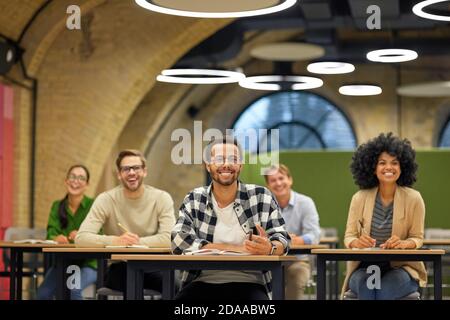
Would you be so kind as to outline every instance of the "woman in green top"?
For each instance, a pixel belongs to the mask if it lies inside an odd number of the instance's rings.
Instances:
[[[67,193],[64,199],[55,201],[52,206],[48,222],[47,231],[47,239],[53,240],[61,244],[65,244],[72,243],[81,224],[87,215],[94,200],[84,195],[89,182],[89,171],[84,165],[73,165],[68,171],[65,181]],[[82,290],[91,284],[96,282],[97,276],[95,260],[83,261],[80,265],[81,272],[80,289],[71,289],[71,300],[82,300]],[[37,296],[39,300],[48,300],[53,299],[56,291],[56,271],[54,267],[51,267],[46,274],[43,282],[39,288]]]

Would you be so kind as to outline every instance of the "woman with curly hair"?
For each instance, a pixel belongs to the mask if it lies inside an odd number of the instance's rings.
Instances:
[[[352,198],[349,211],[344,241],[346,247],[360,249],[374,247],[385,249],[411,249],[420,248],[423,242],[425,209],[424,202],[419,192],[411,188],[416,180],[417,165],[415,161],[415,152],[407,139],[402,140],[390,134],[383,134],[359,146],[352,158],[351,171],[354,179],[360,190]],[[360,299],[369,300],[392,300],[401,298],[417,291],[419,286],[424,287],[426,283],[426,271],[423,262],[382,262],[374,263],[353,261],[347,263],[347,273],[343,288],[343,293],[350,288]],[[381,271],[381,284],[380,289],[369,289],[367,285],[367,279],[373,274],[365,272],[368,266],[377,264]]]

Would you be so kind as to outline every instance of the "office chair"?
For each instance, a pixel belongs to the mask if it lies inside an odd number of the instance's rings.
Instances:
[[[397,300],[421,300],[421,295],[419,291],[417,291],[403,297]],[[359,300],[357,296],[353,291],[349,290],[345,292],[343,296],[343,300]]]
[[[108,300],[123,300],[125,294],[121,291],[111,289],[107,287],[102,287],[97,290],[97,299],[101,300],[105,299]],[[148,289],[144,289],[144,300],[161,300],[162,296],[160,292],[154,290]]]
[[[43,271],[42,271],[44,264],[42,255],[34,253],[23,253],[23,276],[32,278],[30,289],[29,288],[30,299],[35,298],[38,286],[38,276],[43,275]],[[5,230],[4,241],[11,241],[29,239],[46,239],[46,230],[42,228],[11,227]],[[2,274],[9,273],[10,263],[11,265],[10,256],[10,249],[3,249],[3,258],[5,269]]]

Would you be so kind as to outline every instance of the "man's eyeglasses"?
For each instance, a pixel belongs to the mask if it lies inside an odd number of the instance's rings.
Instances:
[[[144,166],[142,165],[136,165],[134,166],[121,166],[120,168],[120,172],[122,173],[129,174],[131,171],[132,169],[135,173],[139,173],[143,170]]]
[[[87,177],[82,175],[79,175],[79,176],[71,174],[71,175],[68,176],[68,180],[71,181],[75,181],[77,180],[81,182],[85,182],[87,181]]]
[[[227,162],[232,164],[236,164],[240,163],[240,158],[236,156],[230,156],[226,157],[222,156],[216,156],[211,159],[212,163],[217,164],[224,164],[226,160]]]

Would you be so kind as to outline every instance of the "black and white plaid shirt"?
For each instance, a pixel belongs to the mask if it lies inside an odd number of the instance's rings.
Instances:
[[[198,250],[203,246],[214,241],[214,233],[217,220],[217,216],[213,209],[213,205],[211,197],[211,185],[197,188],[190,192],[185,198],[179,210],[179,217],[175,226],[172,231],[171,236],[172,250],[174,254],[182,254],[186,251]],[[250,184],[244,184],[238,181],[238,189],[236,198],[233,207],[241,226],[246,233],[254,228],[256,224],[259,224],[265,229],[268,236],[271,241],[276,240],[282,243],[287,254],[290,239],[285,228],[285,223],[281,215],[281,211],[275,199],[270,191],[264,187]],[[186,285],[199,276],[201,271],[184,271],[182,275],[182,286]],[[271,273],[265,270],[263,277],[268,296],[272,297]]]

